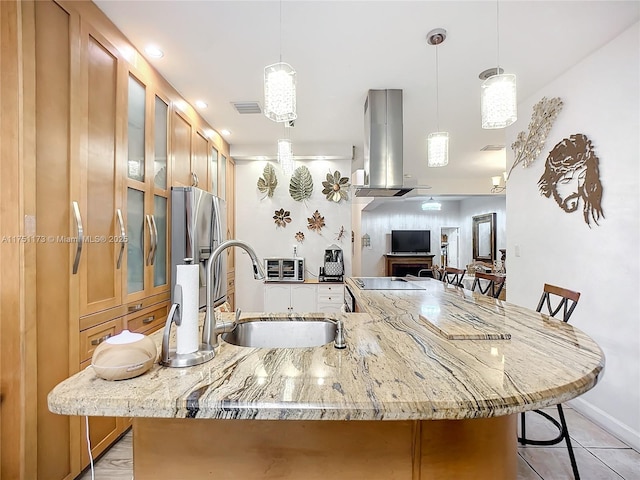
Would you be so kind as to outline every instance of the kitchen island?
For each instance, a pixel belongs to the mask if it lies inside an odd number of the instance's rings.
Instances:
[[[100,380],[90,367],[58,385],[49,395],[49,409],[58,414],[134,417],[134,471],[136,480],[167,478],[351,478],[409,479],[516,478],[516,413],[567,401],[593,388],[604,367],[604,356],[597,344],[577,328],[529,310],[428,279],[415,283],[416,289],[392,290],[363,290],[350,278],[346,280],[361,313],[336,315],[344,320],[347,347],[341,351],[330,344],[316,348],[266,349],[239,347],[222,342],[213,361],[181,370],[157,366],[139,378],[118,382]],[[469,335],[466,339],[450,340],[452,331],[455,335]]]

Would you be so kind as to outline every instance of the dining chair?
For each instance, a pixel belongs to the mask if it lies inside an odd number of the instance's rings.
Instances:
[[[453,267],[445,267],[443,271],[441,280],[446,283],[458,286],[462,286],[462,281],[465,274],[465,270]]]
[[[506,280],[506,276],[480,272],[479,271],[475,273],[475,277],[471,289],[473,291],[479,291],[481,294],[490,296],[494,298],[498,298],[504,286]]]
[[[556,286],[548,284],[544,284],[543,292],[536,310],[537,312],[546,313],[550,316],[555,318],[557,314],[561,313],[561,320],[567,322],[572,314],[580,297],[580,293]],[[558,415],[560,422],[545,412],[540,410],[533,410],[533,412],[542,416],[552,423],[558,430],[558,436],[552,439],[544,440],[535,440],[526,437],[525,411],[520,414],[521,434],[518,438],[519,442],[524,445],[554,445],[560,443],[565,439],[575,480],[580,480],[580,478],[575,457],[571,443],[568,429],[561,403],[557,405]]]

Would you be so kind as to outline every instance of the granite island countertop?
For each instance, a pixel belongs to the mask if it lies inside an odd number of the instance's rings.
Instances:
[[[412,420],[480,418],[506,415],[564,402],[594,387],[604,367],[604,355],[596,343],[577,328],[533,311],[432,280],[418,282],[421,290],[362,290],[349,278],[346,282],[363,313],[326,315],[344,320],[347,347],[343,350],[335,349],[332,342],[322,347],[287,349],[264,349],[235,346],[221,341],[214,358],[205,364],[186,368],[168,368],[157,365],[138,378],[115,382],[99,379],[89,367],[56,386],[48,396],[51,412],[69,415],[175,418],[309,420]],[[452,325],[481,332],[497,330],[511,337],[451,340],[445,335]],[[257,316],[282,317],[276,314],[242,313],[241,320]],[[159,345],[162,334],[160,330],[153,335]],[[322,314],[304,315],[310,319]]]

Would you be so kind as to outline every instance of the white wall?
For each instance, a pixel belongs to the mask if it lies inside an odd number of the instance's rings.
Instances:
[[[497,212],[497,248],[503,248],[506,244],[504,223],[505,213],[505,197],[500,195],[489,197],[480,197],[459,201],[442,201],[442,209],[438,211],[422,211],[420,201],[399,199],[390,201],[370,210],[366,207],[362,212],[361,225],[361,235],[367,233],[371,239],[371,248],[361,248],[361,276],[385,276],[385,259],[383,255],[390,251],[390,237],[392,229],[427,229],[431,231],[431,253],[435,255],[433,259],[434,263],[440,265],[440,232],[443,227],[460,227],[460,266],[464,268],[470,262],[472,254],[472,243],[471,238],[472,216],[493,212]]]
[[[595,339],[606,355],[606,366],[603,378],[597,386],[572,403],[576,408],[636,448],[640,448],[640,259],[639,132],[640,78],[639,25],[637,24],[595,52],[519,105],[519,121],[507,130],[507,145],[511,145],[519,131],[527,129],[533,106],[543,97],[562,97],[564,107],[549,135],[542,155],[527,169],[516,167],[508,182],[507,199],[507,266],[509,278],[509,301],[534,308],[545,282],[580,291],[582,295],[570,322]],[[603,187],[602,205],[605,217],[600,223],[589,228],[583,219],[581,209],[568,215],[554,201],[540,195],[537,186],[548,152],[562,139],[577,133],[588,135],[599,158],[600,176]],[[513,162],[513,152],[508,148],[507,166]],[[521,256],[515,256],[517,245]]]
[[[277,162],[270,162],[276,169],[278,185],[272,198],[266,197],[257,190],[257,181],[262,176],[266,161],[236,161],[235,179],[236,203],[236,237],[249,243],[255,250],[259,258],[270,257],[293,257],[293,245],[297,245],[297,255],[305,258],[306,277],[312,279],[318,275],[319,267],[323,265],[323,255],[326,248],[334,243],[343,249],[346,275],[351,275],[351,191],[349,195],[349,201],[334,202],[328,201],[322,193],[322,181],[326,180],[327,173],[337,170],[344,176],[350,176],[351,168],[351,160],[338,161],[305,161],[297,162],[297,166],[304,165],[310,170],[314,184],[313,195],[305,202],[294,201],[289,194],[289,178],[285,178]],[[263,282],[254,280],[250,262],[245,252],[236,248],[236,306],[245,311],[263,311]],[[319,234],[307,228],[307,218],[311,217],[316,209],[324,217],[325,226]],[[285,227],[277,227],[273,220],[274,212],[282,208],[291,212],[292,222]],[[304,233],[305,239],[301,244],[295,240],[295,234],[300,231]],[[346,230],[342,241],[336,238],[341,226]]]

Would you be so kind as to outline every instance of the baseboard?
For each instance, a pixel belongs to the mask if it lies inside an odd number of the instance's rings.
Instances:
[[[567,402],[570,406],[631,447],[640,452],[640,432],[635,431],[628,426],[620,422],[599,408],[581,398],[577,398]]]

